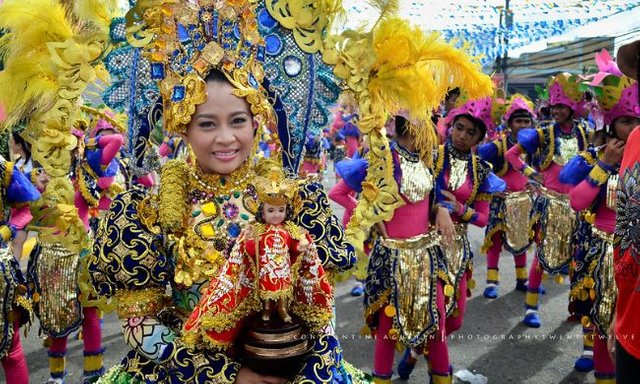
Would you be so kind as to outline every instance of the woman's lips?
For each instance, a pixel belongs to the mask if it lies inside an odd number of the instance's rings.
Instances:
[[[230,161],[235,159],[239,151],[240,150],[227,150],[223,151],[218,151],[212,152],[212,154],[216,160],[223,161]]]

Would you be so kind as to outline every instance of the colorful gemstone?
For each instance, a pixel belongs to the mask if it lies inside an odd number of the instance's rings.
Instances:
[[[204,213],[207,217],[211,217],[215,215],[216,215],[217,211],[216,205],[212,202],[209,202],[201,206],[201,208]]]
[[[206,224],[202,226],[201,225],[200,230],[202,235],[205,239],[209,239],[213,237],[215,234],[215,232],[213,226],[210,224]]]
[[[229,202],[228,202],[223,205],[223,211],[224,215],[227,219],[231,219],[235,218],[238,214],[239,213],[239,209],[237,205],[233,203]]]
[[[228,233],[230,237],[234,238],[238,237],[241,231],[241,226],[236,223],[231,223],[227,228],[227,233]]]

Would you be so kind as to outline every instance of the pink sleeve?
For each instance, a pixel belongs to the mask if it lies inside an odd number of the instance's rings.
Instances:
[[[353,190],[346,184],[344,180],[340,180],[337,184],[332,187],[328,194],[329,198],[345,208],[346,211],[349,212],[354,211],[357,205],[357,201],[353,195]]]
[[[515,170],[520,171],[528,165],[521,159],[520,155],[524,152],[523,151],[520,145],[515,145],[505,153],[505,158],[509,163]]]
[[[115,157],[118,153],[124,142],[124,137],[120,134],[115,134],[111,135],[99,136],[98,146],[101,148],[101,165],[105,166],[109,164]]]
[[[9,220],[9,224],[13,225],[16,229],[21,230],[25,228],[33,218],[28,205],[18,208],[11,208],[11,215]]]
[[[578,212],[588,208],[592,204],[596,198],[601,188],[591,185],[586,179],[571,189],[570,194],[570,198],[571,206],[574,210]]]
[[[477,200],[474,204],[474,208],[475,212],[470,221],[470,223],[475,225],[479,227],[484,227],[488,224],[489,212],[489,205],[490,207],[489,201],[481,200]]]

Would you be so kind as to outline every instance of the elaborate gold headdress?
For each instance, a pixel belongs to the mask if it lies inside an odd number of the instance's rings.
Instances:
[[[140,2],[128,14],[128,29],[137,33],[128,36],[139,36],[139,40],[129,42],[134,46],[142,47],[151,62],[152,79],[158,80],[163,103],[165,129],[171,133],[184,133],[197,105],[204,103],[207,99],[205,77],[214,68],[222,72],[235,88],[234,94],[247,100],[254,115],[259,116],[262,124],[275,124],[275,118],[265,90],[261,84],[264,78],[263,65],[265,58],[264,42],[258,30],[253,4],[247,0],[228,1],[202,0],[197,5],[186,1],[168,1]]]

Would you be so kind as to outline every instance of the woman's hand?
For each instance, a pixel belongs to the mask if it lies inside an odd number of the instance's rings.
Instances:
[[[239,371],[237,375],[235,383],[238,384],[285,384],[287,381],[287,379],[273,376],[266,376],[258,374],[246,367],[242,367]]]
[[[449,245],[453,243],[455,233],[455,229],[450,215],[449,210],[444,207],[439,207],[436,215],[435,224],[436,230],[442,235],[445,245]]]
[[[606,164],[614,168],[622,159],[626,142],[615,138],[612,138],[607,144],[602,160]]]

